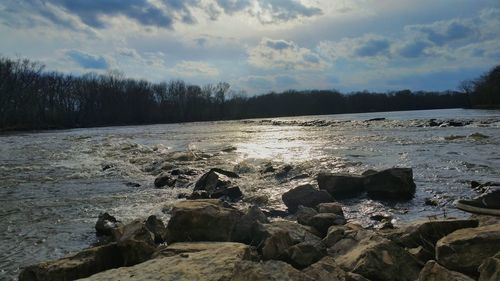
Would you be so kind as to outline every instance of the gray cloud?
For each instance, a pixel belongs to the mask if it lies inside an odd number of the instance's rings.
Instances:
[[[66,56],[83,68],[86,69],[107,69],[109,68],[109,64],[107,60],[102,56],[99,56],[90,54],[77,50],[70,50],[66,52]]]
[[[282,50],[292,48],[294,48],[294,44],[291,42],[290,42],[283,40],[277,40],[267,39],[265,42],[266,46],[272,49],[278,50]]]
[[[231,14],[237,12],[242,11],[249,7],[251,4],[251,0],[216,0],[217,4],[228,14]]]
[[[361,57],[365,57],[376,56],[385,52],[389,50],[390,44],[391,44],[389,40],[384,38],[372,38],[362,43],[364,44],[358,47],[354,50],[354,54]]]

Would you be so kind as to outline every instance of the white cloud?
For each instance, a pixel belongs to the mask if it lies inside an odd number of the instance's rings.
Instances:
[[[172,68],[170,70],[171,73],[182,77],[203,76],[215,77],[219,75],[219,70],[211,65],[205,62],[199,61],[183,61],[178,63]]]

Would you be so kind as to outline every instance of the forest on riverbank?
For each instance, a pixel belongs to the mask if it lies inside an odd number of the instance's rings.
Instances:
[[[499,83],[500,79],[500,65],[478,79],[463,82],[460,86],[461,91],[430,92],[405,90],[382,93],[364,91],[343,94],[335,90],[314,90],[275,92],[251,97],[232,91],[228,83],[223,82],[201,86],[190,84],[180,80],[157,83],[127,78],[117,72],[109,72],[105,74],[90,73],[80,76],[47,71],[42,64],[24,59],[13,59],[0,57],[0,130],[19,130],[65,128],[142,124],[239,119],[250,118],[388,111],[453,108],[477,106],[484,107],[500,105]]]

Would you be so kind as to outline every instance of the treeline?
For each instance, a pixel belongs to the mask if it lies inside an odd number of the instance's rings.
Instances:
[[[470,98],[471,106],[477,108],[500,108],[500,64],[476,79],[463,81],[460,86],[463,92],[467,94]]]
[[[412,92],[408,90],[386,93],[361,92],[346,94],[342,94],[334,90],[320,91],[289,91],[250,97],[230,91],[230,85],[222,82],[203,86],[192,85],[181,81],[174,81],[159,83],[124,78],[120,73],[112,72],[104,75],[92,74],[77,76],[45,71],[43,65],[28,60],[0,58],[0,130],[66,128],[134,124],[168,123],[194,121],[201,121],[301,115],[428,109],[464,107],[468,104],[467,95],[455,92]]]

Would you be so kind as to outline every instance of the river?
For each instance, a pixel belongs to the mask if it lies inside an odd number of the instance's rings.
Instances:
[[[315,182],[314,177],[320,171],[360,173],[368,169],[381,169],[393,167],[412,167],[417,188],[416,198],[407,202],[381,202],[362,197],[344,201],[348,218],[369,225],[369,214],[383,212],[393,215],[397,223],[432,216],[464,217],[468,215],[455,209],[450,202],[458,198],[477,195],[470,188],[470,181],[500,181],[500,110],[477,110],[450,109],[440,110],[393,112],[259,119],[233,121],[114,127],[0,134],[0,280],[16,279],[20,268],[43,260],[57,258],[86,247],[95,241],[94,224],[99,213],[106,211],[126,222],[138,217],[155,214],[167,221],[169,207],[176,201],[179,193],[187,193],[198,176],[214,167],[235,171],[242,177],[237,181],[247,199],[262,195],[268,199],[267,207],[283,209],[281,194],[287,190],[302,183]],[[186,187],[155,189],[153,183],[157,173],[175,168],[192,169],[195,176],[186,180]],[[286,176],[259,173],[267,164],[278,168],[289,164],[292,168]],[[428,126],[431,118],[444,121],[454,119],[468,124],[460,127],[444,126]],[[424,203],[427,197],[437,201],[438,206],[429,206]],[[365,121],[374,118],[386,118],[378,121]]]

